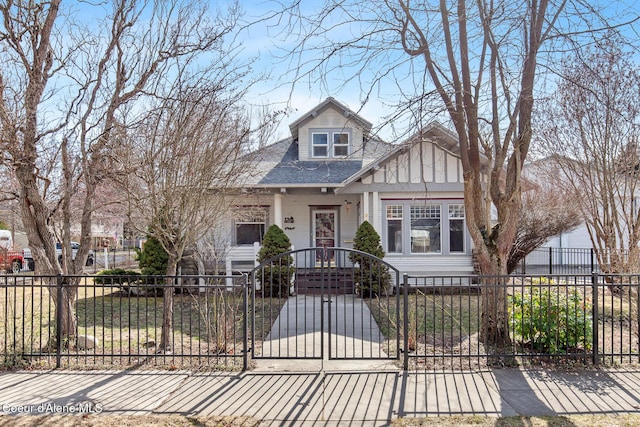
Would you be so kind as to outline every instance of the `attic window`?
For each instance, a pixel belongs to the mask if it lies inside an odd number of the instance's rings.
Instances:
[[[315,158],[336,158],[347,157],[351,151],[351,136],[349,132],[344,129],[327,130],[323,129],[311,131],[312,139],[311,155]]]
[[[313,133],[313,157],[328,157],[328,133]]]
[[[349,134],[342,132],[333,133],[333,153],[334,157],[343,157],[348,156],[349,152]]]

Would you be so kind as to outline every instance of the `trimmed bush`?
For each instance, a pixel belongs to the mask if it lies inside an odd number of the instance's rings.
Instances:
[[[167,271],[168,259],[168,254],[157,239],[153,237],[149,237],[143,245],[142,250],[136,249],[138,260],[142,275],[156,276],[165,275]]]
[[[264,236],[263,245],[258,254],[257,262],[262,263],[277,256],[273,261],[263,267],[258,278],[265,296],[278,297],[284,297],[288,296],[293,276],[295,272],[295,267],[293,267],[293,258],[289,256],[278,257],[278,256],[291,250],[291,241],[281,228],[274,224],[267,231]]]
[[[550,354],[560,354],[581,349],[587,351],[591,350],[593,334],[592,326],[591,305],[583,299],[582,295],[575,288],[547,288],[533,287],[529,293],[518,292],[509,297],[510,303],[510,320],[515,339],[529,345],[536,350]]]
[[[390,286],[390,276],[388,266],[375,258],[384,258],[385,253],[382,247],[380,236],[368,221],[364,221],[358,228],[354,241],[353,248],[371,255],[370,257],[357,253],[351,253],[349,257],[356,267],[354,273],[354,279],[356,283],[356,288],[363,297],[373,297],[387,294]]]
[[[130,270],[126,270],[119,268],[114,268],[116,269],[103,270],[98,273],[94,279],[94,284],[111,285],[121,285],[126,284],[133,283],[137,282],[140,278],[140,273],[136,271]]]

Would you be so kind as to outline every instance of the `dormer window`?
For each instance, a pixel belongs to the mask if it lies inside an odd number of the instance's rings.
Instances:
[[[351,141],[350,132],[344,129],[328,130],[323,129],[321,130],[311,130],[312,140],[312,157],[317,158],[336,158],[347,157],[351,151]]]
[[[333,157],[344,157],[349,155],[349,134],[345,132],[334,132],[333,135]]]
[[[313,133],[313,157],[328,157],[328,133]]]

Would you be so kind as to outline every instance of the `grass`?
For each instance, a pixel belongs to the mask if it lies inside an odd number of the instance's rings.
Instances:
[[[538,417],[519,416],[507,417],[463,416],[415,418],[394,420],[391,425],[394,427],[425,426],[452,427],[452,426],[475,427],[521,427],[525,426],[530,427],[630,427],[640,425],[640,415],[636,414],[626,414],[624,415],[581,415]]]
[[[85,350],[72,345],[64,350],[63,365],[71,367],[128,367],[148,364],[170,367],[176,366],[238,368],[242,363],[244,332],[244,312],[242,291],[228,289],[224,283],[209,283],[220,287],[210,287],[203,293],[183,293],[174,295],[172,347],[170,353],[158,352],[163,318],[163,297],[152,293],[145,295],[130,295],[117,287],[95,286],[88,280],[79,285],[75,308],[78,335],[90,335],[97,338],[97,348]],[[0,354],[5,356],[0,362],[7,366],[29,366],[46,367],[56,362],[53,353],[44,350],[50,338],[55,337],[55,312],[48,288],[32,279],[0,288],[0,332]],[[263,339],[285,301],[277,301],[256,299],[256,325],[265,325],[256,330],[256,339]]]
[[[480,299],[479,295],[451,294],[427,294],[418,290],[408,296],[410,344],[431,343],[452,343],[465,337],[475,334],[479,331],[480,305]],[[404,307],[403,299],[400,299],[400,307],[395,297],[379,297],[368,302],[370,309],[383,334],[388,338],[394,337],[397,331],[397,325],[394,320],[399,309],[402,318]]]
[[[485,363],[477,357],[488,353],[479,339],[481,316],[481,295],[474,293],[426,293],[416,288],[408,297],[408,351],[417,356],[422,356],[420,364],[436,364],[438,368],[447,358],[462,361],[464,355],[478,359],[473,363]],[[628,299],[620,295],[613,294],[604,286],[597,301],[599,340],[599,352],[609,356],[602,356],[600,362],[606,366],[634,365],[640,363],[638,352],[640,345],[638,320]],[[390,343],[395,342],[397,329],[396,314],[400,309],[402,318],[403,302],[400,297],[399,307],[395,297],[380,297],[368,302],[371,311],[381,331]],[[518,341],[517,337],[513,337],[515,353],[525,356],[530,350],[526,343]],[[591,304],[591,294],[590,287],[575,287],[584,294],[584,299]],[[584,358],[590,364],[590,353],[582,353]],[[448,360],[447,364],[455,364],[453,360]],[[527,288],[517,287],[517,291]],[[467,368],[468,364],[461,364]]]
[[[85,427],[101,426],[110,427],[134,426],[143,427],[159,426],[186,427],[196,426],[207,427],[258,427],[261,421],[251,417],[233,416],[170,415],[154,414],[138,416],[108,415],[107,414],[81,416],[74,415],[10,416],[0,416],[0,426],[21,427],[52,426]],[[517,416],[512,417],[460,416],[413,418],[398,418],[391,422],[391,427],[414,427],[425,426],[448,427],[553,427],[631,427],[640,425],[640,414],[622,414],[620,415],[578,415],[539,417]]]

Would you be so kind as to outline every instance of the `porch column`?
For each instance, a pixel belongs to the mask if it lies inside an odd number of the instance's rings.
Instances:
[[[381,235],[381,230],[380,217],[381,219],[380,211],[380,207],[379,194],[377,191],[372,193],[373,195],[373,203],[372,207],[373,215],[373,220],[372,224],[375,230]]]
[[[283,197],[282,194],[278,193],[274,194],[274,218],[273,223],[282,229],[283,228],[282,205],[282,201]]]
[[[363,211],[362,209],[363,217],[363,221],[367,221],[370,222],[370,213],[369,196],[369,192],[364,192],[362,196],[362,205]]]

